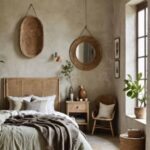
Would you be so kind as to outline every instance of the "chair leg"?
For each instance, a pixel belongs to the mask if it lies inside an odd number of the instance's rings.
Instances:
[[[96,124],[96,120],[94,120],[92,131],[92,135],[93,135],[95,130]]]
[[[112,124],[112,121],[110,121],[110,127],[113,138],[114,136],[114,132]]]

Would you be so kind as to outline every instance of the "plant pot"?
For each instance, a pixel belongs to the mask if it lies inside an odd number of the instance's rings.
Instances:
[[[144,107],[135,107],[134,110],[134,114],[135,112],[136,119],[141,119],[145,118],[146,108]]]

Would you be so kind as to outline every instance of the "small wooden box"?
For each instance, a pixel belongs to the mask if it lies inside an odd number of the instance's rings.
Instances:
[[[128,137],[131,138],[139,138],[144,137],[144,132],[142,130],[136,129],[128,129]]]

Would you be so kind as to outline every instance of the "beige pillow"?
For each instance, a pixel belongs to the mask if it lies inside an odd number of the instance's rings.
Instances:
[[[107,105],[100,102],[99,105],[99,111],[97,117],[107,118],[111,118],[114,108],[115,104]]]
[[[31,100],[31,96],[25,97],[20,97],[8,96],[7,99],[8,97],[9,105],[9,110],[21,110],[22,108],[22,103],[24,100],[30,102]]]
[[[10,108],[8,109],[13,110],[21,110],[22,108],[22,101],[17,101],[11,100],[9,101],[10,105]]]
[[[28,101],[23,101],[23,109],[26,110],[34,110],[40,112],[46,113],[47,100],[37,100],[39,101],[26,102]]]

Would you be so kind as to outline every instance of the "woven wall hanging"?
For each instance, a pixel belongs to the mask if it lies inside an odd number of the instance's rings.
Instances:
[[[36,56],[42,51],[43,45],[43,26],[41,22],[38,18],[35,10],[32,4],[30,4],[28,8],[25,16],[21,24],[20,31],[20,47],[23,55],[29,58],[32,58]],[[35,16],[28,15],[28,13],[31,8],[33,9]]]

